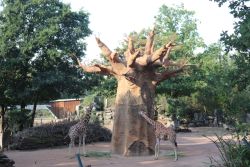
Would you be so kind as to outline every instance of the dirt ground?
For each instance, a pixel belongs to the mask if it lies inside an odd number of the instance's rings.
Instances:
[[[161,150],[159,160],[154,160],[154,156],[129,157],[125,157],[117,155],[111,155],[111,157],[81,157],[82,162],[85,166],[91,164],[92,167],[153,167],[151,166],[158,167],[203,167],[208,166],[209,156],[218,157],[218,151],[214,144],[209,140],[201,135],[205,134],[213,138],[215,133],[219,134],[219,135],[227,133],[221,128],[215,128],[204,127],[200,128],[193,128],[191,133],[178,133],[177,136],[179,160],[175,162],[173,156],[169,156],[169,153],[172,153],[172,149],[168,141],[161,144]],[[70,157],[67,147],[62,147],[60,148],[44,149],[32,151],[10,151],[4,152],[7,156],[15,161],[16,167],[78,167],[77,159],[73,155],[74,150]],[[87,151],[91,151],[102,152],[110,153],[110,143],[96,143],[87,145]]]

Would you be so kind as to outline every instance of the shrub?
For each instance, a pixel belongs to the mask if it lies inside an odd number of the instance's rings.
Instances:
[[[8,125],[12,132],[16,132],[25,129],[23,128],[28,128],[31,123],[31,117],[30,115],[31,111],[29,110],[22,110],[22,111],[19,109],[12,109],[7,112],[7,119]]]
[[[70,140],[68,136],[67,136],[69,128],[73,125],[77,123],[77,121],[67,122],[69,121],[62,121],[64,122],[52,123],[43,125],[26,129],[17,133],[13,136],[13,141],[11,145],[10,144],[10,149],[26,150],[42,148],[46,148],[55,146],[59,146],[68,145]],[[108,129],[101,126],[97,123],[90,123],[87,131],[86,142],[87,143],[97,142],[102,141],[111,141],[111,131]],[[78,140],[76,140],[77,144]]]
[[[222,139],[224,138],[217,135],[217,140],[216,140],[209,138],[216,146],[218,149],[220,154],[220,158],[221,159],[217,160],[213,157],[210,157],[210,167],[249,167],[250,165],[250,149],[245,145],[241,145],[239,141],[236,141],[232,139]]]

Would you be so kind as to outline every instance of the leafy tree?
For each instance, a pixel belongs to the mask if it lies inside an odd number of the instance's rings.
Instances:
[[[229,116],[228,118],[232,118],[238,122],[242,122],[242,117],[244,117],[246,112],[250,111],[248,104],[248,97],[250,81],[250,37],[249,33],[250,29],[250,13],[249,0],[227,1],[229,0],[212,0],[220,5],[218,6],[227,5],[230,10],[230,13],[234,16],[235,20],[234,27],[234,31],[231,35],[227,32],[222,32],[221,36],[221,40],[225,45],[225,50],[230,54],[228,54],[234,61],[236,66],[234,70],[230,74],[230,78],[232,81],[232,87],[229,100],[226,104],[228,105],[227,109]]]
[[[196,64],[195,59],[195,50],[196,50],[205,46],[203,39],[199,36],[197,28],[197,21],[194,16],[195,12],[186,10],[183,5],[174,7],[175,8],[164,5],[159,8],[159,14],[155,16],[155,24],[158,30],[159,28],[158,37],[158,44],[155,45],[161,45],[164,40],[174,40],[177,44],[176,48],[171,55],[171,58],[175,60],[176,59],[181,57],[187,60]],[[172,97],[185,96],[189,95],[197,90],[197,84],[198,78],[196,77],[199,70],[195,68],[192,68],[192,77],[187,73],[181,77],[172,78],[161,83],[157,89],[157,93],[166,93]]]
[[[186,10],[183,5],[179,6],[171,7],[165,6],[167,5],[162,5],[159,10],[159,14],[155,16],[155,25],[156,29],[155,46],[161,47],[166,41],[174,41],[177,45],[171,53],[170,58],[174,60],[179,59],[179,62],[189,61],[195,64],[201,63],[196,60],[196,55],[195,51],[200,48],[204,48],[205,46],[203,39],[199,36],[197,28],[197,21],[194,16],[195,12]],[[197,76],[200,76],[200,70],[196,68],[192,68],[192,74],[196,74],[190,76],[188,72],[180,77],[176,77],[170,78],[164,82],[160,83],[156,90],[157,94],[166,94],[173,97],[187,96],[196,91],[200,87],[199,83],[201,79]],[[143,48],[146,43],[146,35],[149,33],[150,29],[144,29],[139,32],[131,32],[129,36],[133,36],[134,41],[134,46],[137,48]],[[115,50],[120,53],[125,51],[127,47],[127,43],[125,41],[120,47]]]
[[[20,111],[22,110],[16,109],[11,109],[7,114],[9,130],[10,128],[12,132],[22,131],[24,128],[28,128],[30,125],[31,119],[30,115],[30,111],[28,110]]]
[[[189,11],[185,9],[183,3],[182,5],[174,7],[169,7],[165,5],[163,5],[160,7],[158,15],[155,16],[155,25],[159,31],[158,34],[158,39],[156,45],[162,45],[163,41],[166,41],[173,40],[178,44],[180,45],[178,49],[175,49],[175,51],[171,57],[175,58],[182,57],[186,57],[186,58],[194,56],[194,52],[197,48],[205,46],[202,38],[199,36],[197,28],[197,19],[195,19],[194,15],[194,11]]]
[[[201,77],[203,78],[203,86],[198,92],[197,97],[200,104],[203,105],[210,114],[213,113],[214,108],[215,109],[225,109],[226,111],[226,106],[232,85],[229,77],[231,72],[234,68],[234,67],[231,60],[227,58],[222,49],[222,46],[218,44],[213,44],[209,46],[208,46],[203,53],[199,55],[199,58],[202,63],[202,65],[201,69],[202,73]]]
[[[221,41],[225,44],[226,48],[226,51],[233,51],[236,53],[232,56],[237,66],[237,70],[235,72],[233,77],[235,81],[235,85],[236,83],[238,85],[238,89],[241,90],[245,89],[249,84],[250,86],[250,34],[249,36],[250,28],[250,13],[249,0],[239,0],[235,1],[223,0],[213,0],[213,1],[218,3],[220,7],[221,6],[225,4],[229,6],[230,12],[234,17],[235,18],[234,29],[234,33],[230,34],[226,31],[221,34]]]
[[[82,39],[92,33],[88,27],[89,21],[87,12],[82,11],[76,12],[72,12],[69,5],[65,5],[61,1],[57,0],[52,1],[48,0],[18,0],[14,1],[10,0],[2,0],[2,5],[3,9],[0,13],[0,60],[0,66],[1,70],[0,75],[0,86],[1,90],[0,105],[5,107],[9,105],[21,105],[21,110],[24,110],[26,103],[35,103],[32,115],[34,119],[36,103],[46,101],[52,98],[57,98],[63,95],[74,93],[80,95],[85,87],[80,85],[88,85],[82,83],[83,73],[75,68],[72,61],[67,57],[68,53],[74,52],[78,54],[84,55],[85,45]]]
[[[247,88],[241,91],[239,91],[238,92],[237,87],[233,88],[230,94],[227,108],[227,121],[231,121],[229,122],[240,124],[245,123],[246,119],[246,115],[250,110],[250,103],[249,105],[250,97],[250,86],[247,87]]]

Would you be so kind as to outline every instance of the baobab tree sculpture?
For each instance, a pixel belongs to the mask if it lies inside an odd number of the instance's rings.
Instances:
[[[133,43],[132,37],[128,37],[128,47],[124,54],[123,60],[119,57],[117,52],[113,52],[98,38],[96,38],[97,43],[103,54],[109,61],[110,65],[106,66],[99,64],[88,66],[82,63],[77,59],[79,65],[85,72],[102,74],[114,76],[117,80],[118,84],[115,105],[115,112],[112,137],[112,152],[116,154],[122,154],[126,156],[137,155],[144,155],[153,154],[155,143],[154,130],[151,126],[147,124],[145,120],[141,118],[138,112],[143,111],[147,112],[149,117],[153,118],[154,114],[154,103],[155,91],[157,84],[171,77],[174,77],[178,73],[182,72],[187,65],[185,61],[178,63],[170,60],[169,55],[171,50],[174,46],[172,40],[162,47],[154,51],[154,44],[153,44],[155,33],[154,28],[149,34],[146,43],[144,51],[139,48],[135,49]],[[156,71],[160,67],[164,67],[162,72]]]

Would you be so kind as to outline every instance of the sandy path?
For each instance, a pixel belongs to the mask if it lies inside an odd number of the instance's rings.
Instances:
[[[160,167],[199,167],[208,166],[204,163],[209,161],[209,156],[218,156],[218,151],[214,144],[209,140],[201,135],[205,133],[208,135],[213,136],[214,132],[223,133],[222,129],[206,128],[195,128],[192,133],[178,133],[178,150],[182,156],[181,155],[176,163],[173,157],[166,156],[166,152],[172,151],[172,150],[168,142],[163,143],[161,150],[161,154],[158,160],[153,160],[154,156],[130,157],[124,157],[117,155],[113,155],[109,158],[102,157],[98,158],[80,157],[85,165],[91,164],[94,167],[153,167],[151,166]],[[63,148],[44,149],[32,151],[9,151],[4,153],[16,162],[16,167],[78,167],[78,164],[76,158],[70,158],[67,147],[61,147]],[[110,152],[110,143],[96,143],[94,144],[87,145],[87,151],[98,151]]]

